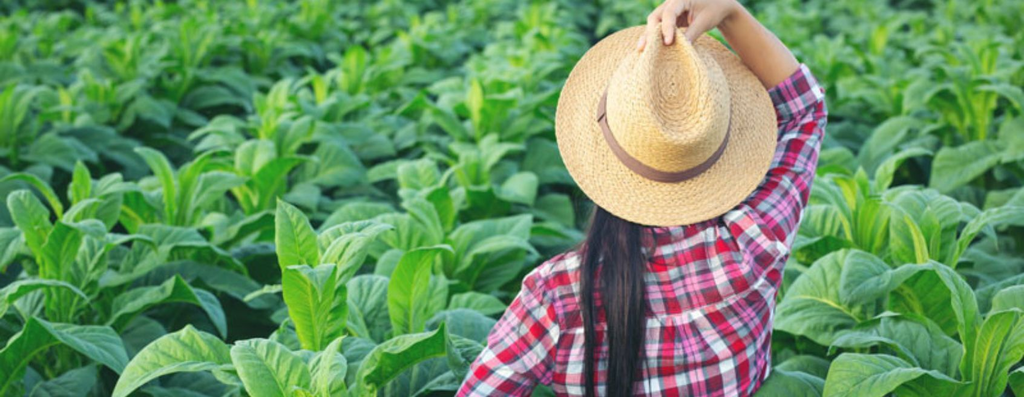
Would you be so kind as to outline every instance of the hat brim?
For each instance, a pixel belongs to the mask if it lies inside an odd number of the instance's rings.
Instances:
[[[777,141],[777,118],[766,89],[738,57],[713,38],[703,35],[693,44],[697,50],[711,54],[718,63],[728,83],[731,101],[731,130],[728,145],[719,160],[707,170],[694,178],[678,183],[655,182],[638,175],[624,166],[611,151],[594,116],[605,87],[619,63],[631,51],[637,51],[636,44],[644,29],[642,25],[616,32],[597,43],[583,56],[570,73],[558,101],[555,125],[558,147],[567,169],[582,191],[598,205],[616,216],[640,224],[652,226],[677,226],[701,222],[721,215],[743,202],[765,178],[773,157]]]

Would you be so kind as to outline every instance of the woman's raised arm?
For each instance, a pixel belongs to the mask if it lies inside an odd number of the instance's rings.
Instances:
[[[766,88],[774,87],[798,70],[799,64],[788,48],[771,32],[761,24],[740,4],[734,0],[668,0],[648,15],[648,34],[653,30],[661,30],[665,45],[670,45],[675,37],[674,31],[677,26],[688,27],[684,37],[692,41],[709,30],[717,27],[725,39],[747,67],[755,74]],[[642,36],[637,48],[642,50],[646,44],[644,39],[650,34]]]

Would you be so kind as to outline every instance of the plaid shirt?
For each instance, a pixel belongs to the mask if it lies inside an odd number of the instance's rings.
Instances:
[[[808,197],[826,121],[824,91],[804,64],[788,79],[768,91],[778,115],[779,137],[775,155],[765,180],[741,205],[716,218],[695,224],[673,227],[652,227],[655,243],[645,276],[649,310],[646,323],[646,363],[634,388],[635,394],[671,396],[732,396],[753,394],[770,372],[770,343],[776,295],[795,232]],[[545,262],[523,278],[522,289],[488,337],[486,347],[472,365],[457,396],[528,395],[538,383],[550,385],[558,396],[584,396],[584,341],[579,292],[580,262],[578,253],[568,251]],[[598,311],[596,364],[597,394],[603,395],[607,353],[602,309]]]

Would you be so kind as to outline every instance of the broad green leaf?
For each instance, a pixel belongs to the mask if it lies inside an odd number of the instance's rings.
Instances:
[[[458,216],[459,209],[452,196],[451,191],[447,185],[441,184],[421,191],[417,194],[423,198],[432,205],[442,228],[442,232],[449,232],[454,226]]]
[[[553,140],[545,138],[534,138],[527,142],[527,145],[522,163],[522,170],[532,172],[537,175],[541,184],[545,185],[551,183],[555,183],[565,185],[573,185],[572,179],[565,167],[559,154],[557,145]]]
[[[56,215],[57,218],[63,218],[64,209],[60,200],[52,188],[45,182],[37,176],[29,173],[15,173],[0,179],[0,183],[15,180],[23,181],[35,187],[44,197],[50,205]]]
[[[1024,160],[1024,139],[1019,132],[1024,130],[1024,118],[1019,115],[1016,117],[1012,117],[1005,115],[998,131],[998,140],[1004,150],[1002,158],[1002,163],[1011,163],[1017,161]],[[1024,196],[1019,195],[1014,199],[1018,200],[1018,205],[1024,205],[1020,200],[1024,200]]]
[[[404,250],[392,248],[380,255],[374,267],[374,274],[386,277],[391,277],[392,274],[399,261],[404,253]]]
[[[435,379],[451,373],[452,371],[446,356],[431,358],[418,363],[410,368],[402,372],[396,377],[380,389],[378,393],[387,396],[423,396],[421,390]],[[450,389],[448,393],[454,392]]]
[[[862,304],[871,304],[884,297],[918,271],[931,269],[927,267],[906,265],[895,268],[890,267],[877,257],[862,251],[852,250],[846,257],[840,276],[839,295],[843,305],[852,306]]]
[[[87,365],[82,367],[73,369],[66,372],[55,378],[35,384],[26,394],[29,397],[82,397],[86,396],[91,392],[99,378],[98,368],[94,365]]]
[[[899,263],[903,263],[918,264],[927,262],[930,258],[929,255],[927,242],[918,225],[908,214],[898,209],[892,210],[892,218],[889,224],[891,237],[890,242],[892,257]]]
[[[936,153],[933,163],[929,186],[938,190],[943,193],[947,193],[958,187],[962,186],[980,176],[999,163],[1001,156],[1000,151],[996,143],[991,141],[972,141],[957,147],[944,146]]]
[[[128,359],[121,340],[113,330],[104,326],[88,326],[46,322],[34,317],[29,317],[21,331],[12,336],[0,352],[0,372],[6,375],[0,382],[0,394],[6,395],[14,383],[20,381],[27,365],[35,356],[51,346],[62,344],[93,360],[106,366],[117,373],[123,373]]]
[[[979,91],[996,93],[1003,98],[1009,101],[1012,106],[1020,112],[1024,106],[1024,90],[1015,85],[1004,83],[997,83],[993,84],[983,84],[974,88]]]
[[[135,152],[141,156],[150,168],[161,184],[164,204],[164,222],[171,222],[175,217],[175,202],[178,196],[174,170],[167,158],[161,152],[145,147],[135,148]]]
[[[443,323],[438,329],[432,332],[397,336],[377,346],[362,360],[356,376],[358,389],[361,395],[376,395],[377,391],[405,370],[429,358],[441,357],[446,354],[446,332]]]
[[[484,348],[484,345],[469,338],[466,338],[459,335],[448,334],[446,345],[448,366],[458,379],[464,379],[468,372],[469,368],[473,362],[480,354]]]
[[[504,200],[525,205],[532,206],[536,198],[539,181],[536,175],[531,172],[520,172],[513,175],[502,184],[498,195]]]
[[[105,275],[102,283],[106,286],[119,285],[137,280],[144,275],[178,258],[187,258],[193,261],[205,263],[209,266],[218,266],[244,274],[248,271],[241,262],[230,253],[208,242],[196,229],[158,224],[147,224],[141,226],[138,231],[138,236],[132,236],[137,241],[147,245],[134,244],[128,260],[122,261],[119,273]],[[155,252],[148,252],[149,244],[159,246]]]
[[[1019,367],[1011,372],[1010,371],[1008,382],[1012,391],[1016,395],[1024,395],[1024,367]]]
[[[4,272],[7,266],[12,263],[24,244],[24,238],[22,232],[16,228],[0,228],[0,273]]]
[[[986,285],[975,290],[980,312],[986,313],[991,312],[992,300],[997,293],[1002,290],[1017,285],[1024,285],[1024,274],[1016,274],[1011,276],[1004,278]],[[1020,263],[1024,263],[1024,259],[1022,259]]]
[[[773,369],[769,376],[754,395],[763,397],[772,396],[801,397],[817,397],[822,395],[825,385],[824,380],[814,375],[802,372]]]
[[[277,205],[275,233],[275,239],[278,261],[282,271],[291,265],[306,265],[315,266],[320,264],[317,237],[305,215],[297,208],[279,199]]]
[[[32,193],[26,190],[20,190],[10,193],[7,197],[7,206],[14,224],[20,229],[24,236],[26,245],[35,255],[41,255],[43,251],[43,246],[53,226],[50,220],[50,213]]]
[[[395,228],[380,235],[380,240],[390,247],[402,250],[408,250],[424,246],[436,245],[442,242],[443,235],[439,236],[431,233],[408,213],[390,213],[380,215],[375,219],[391,225]]]
[[[794,241],[792,248],[794,255],[800,262],[811,263],[830,253],[843,248],[850,248],[854,246],[852,238],[852,224],[845,218],[841,209],[835,205],[829,204],[814,204],[808,206],[805,210],[798,233]]]
[[[898,116],[887,119],[875,128],[868,137],[861,148],[858,155],[858,162],[870,173],[876,172],[876,170],[895,148],[903,141],[910,129],[920,125],[920,120],[914,117],[904,116]]]
[[[477,139],[490,132],[483,130],[483,113],[485,102],[484,90],[478,78],[472,78],[470,82],[466,98],[466,106],[469,110],[471,123],[472,122]]]
[[[964,345],[968,348],[964,362],[961,366],[963,380],[972,382],[969,387],[973,396],[992,396],[999,395],[1006,389],[1010,369],[1024,358],[1024,320],[1019,309],[991,313],[981,326],[975,343]]]
[[[180,208],[179,211],[189,211],[185,225],[190,225],[195,217],[203,210],[211,206],[215,200],[222,198],[227,191],[246,182],[246,178],[228,172],[218,171],[210,171],[199,175],[194,191],[185,208]]]
[[[261,239],[264,234],[273,229],[275,225],[274,212],[270,211],[261,211],[247,216],[234,216],[230,217],[226,216],[222,218],[216,215],[209,215],[203,220],[204,225],[209,224],[213,224],[214,230],[210,242],[215,245],[223,247],[232,247],[237,246],[242,242],[254,235]],[[207,220],[217,219],[208,223]]]
[[[418,231],[426,241],[433,242],[437,242],[431,245],[436,245],[443,241],[445,235],[443,223],[437,210],[432,203],[423,198],[416,197],[403,201],[402,207],[408,211],[408,215],[418,223]]]
[[[368,57],[365,49],[361,46],[349,46],[345,51],[341,65],[343,71],[340,82],[341,88],[350,94],[355,94],[361,90],[365,81],[365,74],[368,64]]]
[[[436,105],[429,104],[430,110],[430,114],[434,122],[450,136],[456,140],[461,141],[469,140],[471,135],[465,125],[460,121],[449,111],[441,108]]]
[[[488,292],[495,290],[516,277],[521,269],[525,255],[529,253],[536,254],[535,250],[528,240],[533,217],[528,214],[510,217],[469,222],[458,227],[448,237],[454,249],[456,261],[446,264],[445,273],[458,279],[471,286],[477,291]]]
[[[390,318],[388,313],[387,294],[389,279],[378,275],[358,275],[347,282],[349,314],[347,324],[350,332],[359,337],[378,342],[385,340],[385,335],[390,332],[391,326]]]
[[[801,372],[810,374],[822,379],[827,376],[828,369],[831,361],[821,357],[810,355],[797,355],[789,358],[780,363],[774,365],[773,370],[776,369],[792,372]]]
[[[428,188],[439,183],[441,179],[441,174],[437,167],[436,163],[432,160],[425,158],[417,160],[400,163],[397,169],[397,178],[400,188],[418,190]]]
[[[889,242],[888,227],[891,209],[878,198],[872,197],[859,202],[853,210],[853,242],[860,248],[876,255],[883,255],[886,246]]]
[[[338,338],[333,341],[322,351],[318,353],[310,360],[309,367],[311,371],[311,391],[320,396],[338,396],[343,397],[347,395],[347,386],[345,381],[348,370],[347,360],[341,352],[341,347],[343,338]]]
[[[1024,311],[1024,285],[1015,285],[1000,290],[992,297],[991,306],[991,311],[992,313],[1005,310],[1018,309]]]
[[[918,259],[926,253],[928,258],[955,266],[951,259],[956,250],[956,232],[961,220],[971,211],[971,207],[930,189],[909,188],[901,190],[889,198],[889,204],[893,206],[892,225],[893,253],[899,263],[924,263]],[[900,215],[904,216],[903,222],[900,222]]]
[[[309,160],[305,157],[280,157],[274,159],[259,169],[255,176],[251,177],[246,183],[254,187],[259,196],[257,201],[254,204],[261,209],[269,209],[273,204],[275,199],[282,194],[286,192],[289,180],[289,173],[294,169]],[[312,181],[307,181],[307,186],[311,186]]]
[[[469,309],[454,309],[442,311],[433,316],[426,324],[426,330],[432,330],[437,328],[444,323],[449,335],[457,335],[474,341],[478,343],[486,343],[487,337],[497,321],[491,318]]]
[[[460,378],[451,371],[447,371],[439,376],[435,377],[421,387],[412,397],[432,396],[431,395],[456,393],[462,384],[463,378]],[[531,397],[555,397],[554,392],[540,383],[533,391]],[[549,394],[543,394],[540,391],[545,388],[550,391]]]
[[[848,329],[864,320],[859,313],[859,308],[845,306],[840,295],[841,277],[843,268],[851,251],[841,250],[825,256],[814,263],[807,272],[800,276],[789,289],[777,307],[775,329],[807,337],[824,347],[830,345],[842,330]]]
[[[319,351],[344,333],[348,307],[346,301],[346,286],[338,283],[335,265],[325,265],[312,268],[306,265],[289,266],[284,271],[282,285],[284,300],[288,307],[289,316],[295,325],[296,332],[303,348],[312,351]]]
[[[340,207],[328,216],[319,227],[319,231],[324,231],[342,223],[368,220],[382,214],[395,212],[394,207],[387,203],[365,202],[351,202]]]
[[[90,299],[84,293],[75,286],[62,281],[45,279],[24,279],[15,281],[0,289],[0,319],[5,314],[9,306],[13,304],[20,298],[34,291],[42,289],[59,288],[66,289],[85,300]]]
[[[830,397],[855,396],[860,397],[882,397],[911,382],[921,385],[907,385],[911,387],[951,391],[957,386],[959,382],[937,371],[918,368],[899,358],[882,354],[869,355],[865,354],[845,353],[838,356],[831,364],[825,384],[823,396]]]
[[[179,225],[191,225],[196,212],[202,209],[194,207],[197,200],[209,200],[211,196],[215,197],[223,194],[227,189],[238,182],[236,175],[219,171],[214,171],[212,160],[218,151],[209,151],[202,153],[192,161],[182,165],[178,172],[178,190],[174,205],[174,212],[175,218],[171,221],[164,222]],[[225,177],[236,179],[223,186],[215,184],[203,186],[203,178],[209,171]]]
[[[277,318],[282,318],[278,327],[268,338],[285,346],[294,352],[303,351],[302,347],[290,318],[284,317],[287,315],[286,310],[282,310],[284,314],[277,312],[273,316]]]
[[[441,252],[451,252],[451,248],[447,246],[433,246],[412,250],[404,253],[390,279],[387,294],[388,309],[394,334],[399,335],[418,332],[422,331],[426,321],[428,300],[429,282],[430,276],[435,259]]]
[[[263,296],[276,294],[281,293],[283,289],[282,285],[278,284],[274,284],[272,285],[265,285],[261,288],[250,293],[244,296],[243,301],[248,303],[249,302],[257,299]]]
[[[342,283],[347,282],[362,266],[369,252],[372,243],[376,241],[377,236],[383,232],[393,228],[391,225],[367,221],[337,225],[324,231],[319,238],[320,246],[324,247],[321,262],[325,263],[336,264],[339,270],[337,276]]]
[[[898,288],[890,294],[887,310],[903,313],[914,313],[922,315],[936,323],[949,336],[956,335],[958,324],[957,318],[950,303],[951,297],[950,290],[934,271],[927,271],[917,273],[910,277]],[[913,265],[916,266],[930,266],[929,264]]]
[[[453,295],[448,306],[449,309],[457,309],[462,308],[474,310],[484,315],[491,316],[503,313],[507,306],[497,298],[492,295],[480,293],[473,291]]]
[[[531,212],[539,217],[539,218],[554,222],[567,227],[575,227],[575,212],[573,204],[569,196],[562,194],[547,194],[538,199],[532,209]]]
[[[133,357],[140,351],[152,342],[168,333],[165,327],[157,321],[145,316],[137,316],[122,329],[118,332],[124,344],[129,357]]]
[[[927,155],[931,155],[931,151],[918,147],[913,147],[908,149],[900,151],[884,160],[875,171],[874,184],[873,188],[875,192],[882,192],[889,188],[893,180],[895,172],[904,161],[909,158]]]
[[[246,303],[252,308],[263,309],[272,307],[281,302],[274,297],[266,296],[280,291],[280,285],[262,286],[245,274],[220,267],[194,261],[176,261],[161,265],[146,275],[145,279],[153,281],[165,280],[175,275],[179,275],[191,284],[198,280],[211,291],[221,292]],[[277,286],[277,290],[272,289]]]
[[[163,336],[141,350],[126,366],[113,391],[113,397],[125,397],[150,381],[162,376],[175,373],[209,371],[231,363],[231,356],[228,346],[214,336],[194,329],[190,324],[182,330]]]
[[[925,317],[913,314],[904,314],[900,315],[883,315],[870,321],[860,324],[854,329],[839,336],[830,347],[830,352],[834,347],[851,348],[865,348],[880,345],[888,346],[902,358],[915,366],[930,370],[935,370],[952,377],[956,376],[961,359],[963,348],[961,344],[948,336],[935,324]]]
[[[284,397],[291,396],[293,388],[310,389],[311,377],[308,367],[301,359],[279,343],[265,339],[250,339],[236,342],[229,352],[234,367],[241,379],[247,393],[254,397]]]
[[[1024,225],[1024,207],[1008,206],[1004,206],[991,209],[984,211],[969,221],[963,228],[957,241],[957,253],[950,264],[954,266],[959,258],[975,238],[985,227],[992,226],[1014,225],[1017,226]]]
[[[312,157],[316,162],[306,162],[299,177],[302,182],[318,186],[331,187],[348,187],[357,186],[365,183],[367,178],[366,171],[360,159],[344,141],[336,140],[328,140],[320,142]],[[276,174],[283,175],[285,167],[290,167],[295,163],[295,157],[290,160],[275,160],[278,164],[266,167],[261,174],[266,174],[271,171]],[[279,178],[278,181],[283,184],[287,182],[286,178]]]
[[[95,211],[102,202],[98,199],[92,198],[88,198],[78,202],[70,207],[61,219],[65,222],[70,223],[85,220],[88,214],[94,213]]]
[[[984,203],[982,207],[984,209],[989,209],[1006,205],[1007,206],[1024,206],[1024,188],[1017,187],[1019,188],[1002,189],[998,190],[986,190]]]
[[[431,318],[436,314],[444,310],[447,306],[449,294],[449,285],[452,283],[442,274],[435,274],[429,279],[428,294],[428,301],[425,314],[425,318]]]
[[[357,372],[362,362],[378,344],[370,340],[358,337],[345,337],[342,343],[342,352],[348,362],[349,370],[346,375],[345,379],[350,388],[350,391],[353,391],[357,385]]]
[[[42,247],[42,252],[37,259],[40,263],[39,277],[54,279],[61,279],[66,278],[68,273],[79,252],[83,239],[83,234],[81,230],[63,222],[57,221]]]
[[[112,313],[107,323],[119,329],[123,327],[131,318],[153,306],[160,304],[173,303],[188,303],[200,307],[209,317],[211,321],[224,338],[227,334],[227,327],[224,312],[218,299],[210,293],[204,290],[194,288],[179,276],[175,276],[158,286],[151,286],[134,288],[116,297],[111,306]]]
[[[243,142],[235,151],[234,158],[234,169],[245,176],[255,176],[259,170],[272,160],[277,157],[277,152],[276,147],[272,141],[263,139],[254,139]]]
[[[949,267],[933,261],[929,262],[936,274],[949,291],[951,308],[957,319],[957,329],[964,346],[966,352],[974,351],[974,342],[977,336],[979,324],[981,321],[976,297],[973,290],[962,277]],[[973,371],[971,360],[962,360],[960,367],[962,375]]]

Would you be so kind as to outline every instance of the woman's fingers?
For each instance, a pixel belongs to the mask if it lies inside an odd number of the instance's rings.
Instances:
[[[687,40],[692,43],[704,33],[712,29],[717,22],[712,20],[713,18],[707,15],[707,13],[702,14],[695,10],[691,10],[690,23],[684,34]]]
[[[664,3],[653,10],[648,16],[645,34],[642,34],[638,42],[638,50],[642,51],[646,44],[647,37],[650,37],[656,30],[661,21],[662,12],[661,10],[665,7]]]
[[[663,5],[661,20],[662,37],[665,45],[670,45],[674,41],[675,35],[677,19],[685,9],[686,1],[684,0],[667,0]]]

